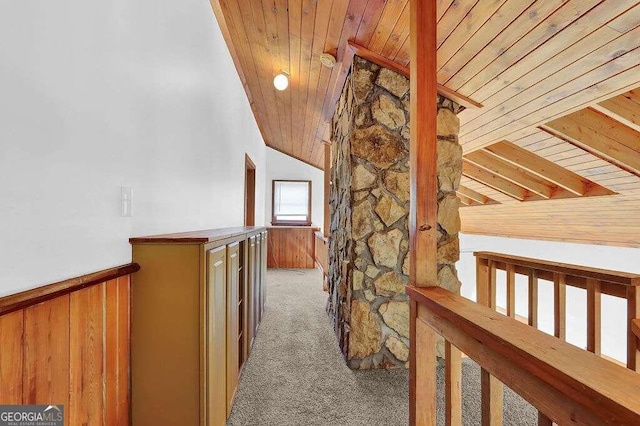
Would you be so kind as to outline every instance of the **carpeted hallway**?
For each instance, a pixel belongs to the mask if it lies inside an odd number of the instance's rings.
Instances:
[[[340,425],[381,425],[388,426],[408,424],[408,371],[401,370],[352,371],[345,364],[325,312],[326,294],[321,289],[321,273],[317,270],[298,270],[270,269],[268,273],[266,311],[250,357],[246,364],[238,389],[233,410],[226,425],[231,426],[257,425],[261,426]],[[474,364],[465,360],[463,367],[464,425],[479,425],[479,368]],[[505,395],[504,425],[537,425],[535,410],[508,390]],[[444,424],[443,414],[438,410],[439,424]],[[443,399],[440,394],[439,408],[443,406]]]

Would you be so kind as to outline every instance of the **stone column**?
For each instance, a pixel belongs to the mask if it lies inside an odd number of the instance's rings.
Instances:
[[[356,56],[333,119],[332,152],[332,184],[330,196],[331,217],[329,259],[329,298],[327,306],[342,351],[350,367],[362,369],[406,367],[409,353],[409,309],[405,286],[409,281],[408,230],[409,194],[409,81],[401,75]],[[448,99],[438,97],[438,195],[438,260],[438,284],[457,293],[460,286],[454,264],[459,258],[458,232],[460,228],[459,201],[455,194],[460,182],[462,163],[462,151],[457,138],[459,127],[457,113],[461,107]],[[346,276],[342,276],[343,262],[347,262]]]

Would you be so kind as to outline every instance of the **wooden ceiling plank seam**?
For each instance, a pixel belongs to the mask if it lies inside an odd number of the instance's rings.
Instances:
[[[279,123],[278,114],[275,107],[276,103],[273,91],[273,87],[271,79],[266,76],[259,64],[271,63],[268,52],[265,51],[264,40],[261,40],[255,25],[252,25],[254,12],[248,3],[237,0],[229,3],[237,5],[240,16],[239,24],[242,25],[249,41],[246,47],[251,53],[264,103],[265,109],[270,123],[271,133],[269,136],[269,146],[280,146],[281,139],[278,134],[279,130]],[[259,5],[261,10],[261,3]]]
[[[564,159],[568,157],[579,153],[575,153],[575,146],[565,141],[555,138],[555,144],[535,151],[536,154],[548,159],[552,160],[553,162],[555,158],[560,159]],[[550,158],[554,156],[554,159]]]
[[[511,141],[513,143],[518,145],[522,147],[528,146],[533,144],[545,141],[549,139],[553,139],[553,137],[545,132],[543,132],[536,128],[529,128],[527,133],[518,138]]]
[[[294,87],[292,87],[292,67],[290,45],[290,37],[291,31],[289,27],[289,19],[288,0],[275,0],[275,8],[273,9],[276,17],[278,31],[277,36],[280,56],[280,60],[284,63],[286,67],[285,71],[289,73],[290,86],[289,90],[284,91],[281,95],[283,99],[285,117],[286,135],[286,150],[291,152],[293,145],[293,116],[292,111]]]
[[[253,14],[253,22],[258,32],[261,37],[260,41],[264,49],[270,63],[270,71],[262,69],[267,80],[271,80],[282,68],[282,61],[280,57],[280,50],[277,41],[277,22],[273,13],[274,0],[261,0],[260,2],[256,1],[251,2]],[[278,145],[286,150],[287,131],[286,133],[287,126],[286,119],[288,111],[285,111],[284,98],[287,94],[277,90],[271,85],[271,90],[275,103],[274,107],[278,117],[278,124],[279,134],[271,136],[278,141]],[[265,57],[265,65],[267,60]]]
[[[409,2],[407,2],[388,38],[382,48],[380,53],[387,58],[391,58],[395,57],[398,51],[409,36],[409,27],[410,23],[409,18],[409,11],[410,9]]]
[[[552,1],[534,2],[509,25],[495,37],[469,60],[453,75],[442,83],[450,87],[456,89],[460,87],[467,81],[480,72],[498,57],[513,46],[514,44],[566,3],[566,0],[550,0]]]
[[[317,2],[310,0],[303,0],[302,7],[301,38],[301,42],[300,77],[301,81],[299,95],[299,109],[295,112],[298,114],[297,125],[298,132],[294,145],[294,152],[298,156],[302,156],[305,131],[306,117],[306,113],[308,105],[308,97],[309,93],[308,89],[311,78],[311,64],[313,57],[312,53],[313,35],[315,33],[316,13]]]
[[[569,118],[557,119],[543,126],[548,131],[559,135],[574,144],[598,157],[634,174],[640,175],[640,156],[638,152],[616,140],[612,139],[607,136],[579,124]]]
[[[410,57],[409,53],[410,51],[410,33],[405,40],[400,48],[393,57],[392,60],[396,63],[400,64],[405,67],[409,67]]]
[[[516,142],[516,144],[528,150],[536,153],[541,150],[554,145],[557,144],[558,139],[549,134],[550,138],[536,142],[531,143],[526,145],[522,145]]]
[[[233,43],[232,32],[232,24],[230,25],[229,21],[225,16],[222,6],[219,0],[210,0],[211,6],[226,44],[241,82],[247,91],[246,83],[247,84],[246,78],[235,47]],[[246,93],[250,103],[252,102],[250,93]]]
[[[436,18],[437,22],[439,22],[447,11],[451,6],[454,1],[455,0],[437,0],[436,11]]]
[[[535,52],[541,46],[547,44],[551,46],[551,40],[573,24],[581,22],[584,15],[605,0],[572,0],[563,6],[511,46],[478,73],[459,87],[459,90],[469,93],[474,93],[491,81],[497,78],[507,69],[516,66],[523,59],[530,55],[538,56]]]
[[[550,161],[516,145],[504,141],[484,148],[485,151],[495,156],[522,168],[527,171],[536,175],[579,196],[585,195],[587,180],[574,173],[563,168]]]
[[[477,33],[498,11],[508,0],[493,0],[489,2],[481,1],[475,4],[452,33],[443,42],[438,48],[437,55],[438,71],[470,40],[475,37]]]
[[[640,105],[621,95],[617,96],[617,97],[592,105],[591,108],[601,113],[606,115],[628,127],[640,133]]]
[[[265,35],[268,48],[271,58],[274,75],[282,70],[289,73],[291,72],[290,59],[290,53],[288,47],[289,43],[288,12],[286,6],[286,1],[280,0],[262,0],[262,10],[265,27]],[[288,151],[292,148],[291,143],[292,139],[291,132],[291,87],[287,90],[283,91],[274,91],[279,111],[281,133],[281,145],[283,149]],[[283,17],[287,18],[285,21]]]
[[[242,13],[235,0],[220,0],[221,6],[227,11],[228,21],[232,26],[232,30],[234,31],[239,42],[237,46],[242,63],[244,63],[243,69],[248,77],[247,81],[253,95],[253,102],[250,107],[254,110],[254,115],[259,123],[259,127],[263,129],[263,140],[269,147],[272,143],[271,139],[273,132],[271,125],[271,121],[267,115],[266,100],[262,90],[262,86],[250,46],[249,38],[243,24]]]
[[[537,126],[584,108],[592,104],[620,94],[640,85],[640,64],[626,70],[616,73],[605,79],[590,86],[579,93],[575,93],[533,113],[520,118],[512,123],[507,130],[493,133],[486,137],[477,139],[468,144],[462,139],[464,151],[473,151],[501,140],[515,138],[532,126]]]
[[[310,94],[308,97],[308,105],[305,121],[305,126],[303,144],[303,155],[309,155],[315,141],[318,122],[316,118],[320,114],[320,109],[317,105],[319,92],[323,94],[320,98],[324,103],[324,96],[330,75],[332,71],[321,65],[319,59],[320,55],[325,52],[332,24],[336,25],[337,20],[332,15],[334,8],[344,5],[344,12],[340,18],[344,19],[349,0],[333,0],[331,3],[327,2],[320,2],[320,7],[316,11],[316,23],[314,33],[314,40],[312,49],[311,72],[310,76],[315,82],[315,87],[309,84]],[[340,25],[344,22],[340,20]]]
[[[473,164],[482,168],[489,172],[494,174],[544,198],[549,199],[552,197],[555,187],[537,176],[528,174],[525,170],[519,168],[513,164],[502,160],[482,150],[481,150],[465,155],[465,159]]]
[[[495,95],[498,90],[502,88],[502,82],[508,81],[519,86],[527,87],[519,82],[526,74],[530,77],[540,75],[547,76],[578,60],[586,54],[614,39],[622,33],[607,26],[609,22],[623,20],[625,15],[634,7],[635,0],[622,0],[614,4],[604,1],[584,12],[593,2],[584,5],[586,9],[581,9],[582,15],[575,19],[569,19],[569,23],[549,37],[544,34],[542,42],[535,39],[529,43],[534,47],[527,53],[521,54],[518,59],[504,68],[496,77],[477,84],[471,82],[465,83],[465,89],[479,97],[486,99]],[[547,62],[560,63],[554,66],[552,71],[545,71],[544,67],[538,69],[541,64],[547,66]],[[530,34],[537,35],[540,26]],[[563,10],[570,11],[566,6]],[[550,20],[557,16],[553,15]]]
[[[474,36],[458,49],[453,56],[444,63],[438,60],[438,82],[445,83],[459,71],[478,54],[496,37],[503,31],[527,9],[531,6],[531,0],[508,0],[474,35]]]
[[[464,196],[478,204],[485,204],[491,200],[484,195],[478,192],[468,188],[460,185],[457,191],[458,194]]]
[[[300,93],[303,86],[301,67],[302,57],[301,53],[302,43],[302,0],[293,0],[289,2],[288,12],[289,42],[290,77],[291,107],[290,115],[291,119],[291,134],[290,149],[287,151],[292,153],[296,150],[296,146],[299,142],[300,132],[300,122],[298,114],[301,108],[300,99]]]
[[[463,174],[472,179],[480,182],[519,201],[525,201],[529,195],[527,190],[493,173],[489,172],[482,168],[474,165],[472,163],[463,160]]]
[[[360,44],[365,45],[369,45],[384,11],[384,7],[387,1],[388,0],[369,0],[365,9],[362,14],[362,18],[356,32],[354,39]]]
[[[336,52],[337,64],[332,70],[331,76],[322,108],[323,112],[323,116],[327,123],[324,129],[318,129],[317,137],[328,141],[331,137],[325,137],[328,129],[330,135],[330,126],[335,108],[335,104],[343,86],[348,72],[350,68],[351,60],[345,57],[349,39],[354,38],[356,33],[364,18],[364,13],[371,1],[375,2],[377,0],[351,0],[346,13],[346,18],[342,28],[338,45]]]
[[[311,47],[309,62],[309,80],[307,86],[307,99],[304,116],[304,124],[301,143],[301,155],[308,155],[308,151],[313,142],[309,141],[312,126],[311,119],[315,103],[322,67],[319,61],[319,56],[324,48],[330,17],[330,13],[334,0],[322,2],[318,2],[317,6],[315,10],[313,36]]]
[[[471,131],[461,128],[461,137],[465,142],[472,141],[476,144],[490,143],[516,131],[515,126],[522,126],[518,129],[535,125],[537,120],[523,121],[525,117],[540,115],[547,117],[554,114],[552,111],[565,108],[562,112],[567,113],[574,108],[598,102],[599,98],[595,99],[589,95],[595,92],[596,96],[603,94],[608,95],[605,88],[610,81],[618,81],[618,77],[623,75],[637,66],[637,53],[634,49],[587,72],[574,79],[523,104],[517,105],[515,109],[500,115],[494,120],[489,120],[489,116],[484,118],[489,123]],[[636,78],[628,76],[622,88],[637,85],[640,75],[635,75]],[[565,107],[565,102],[572,106]]]
[[[332,79],[336,70],[327,68],[322,66],[321,77],[319,84],[319,92],[320,96],[316,98],[310,136],[313,145],[312,149],[324,150],[322,140],[324,129],[328,121],[324,113],[324,106],[327,94],[332,90]],[[338,0],[333,2],[323,52],[336,52],[341,42],[343,30],[348,19],[350,1],[346,0]],[[317,132],[321,132],[320,136]]]
[[[383,48],[398,20],[399,20],[403,10],[407,7],[409,0],[387,0],[382,14],[370,41],[365,47],[377,53],[381,53]]]
[[[437,37],[437,46],[439,50],[441,46],[460,25],[469,14],[478,2],[478,0],[468,0],[464,1],[454,1],[443,16],[438,22]],[[486,1],[482,3],[487,3]]]
[[[522,93],[533,88],[540,88],[541,83],[561,72],[569,77],[569,67],[574,70],[579,63],[587,57],[593,57],[596,50],[622,37],[620,33],[604,25],[590,32],[582,27],[589,22],[584,20],[578,25],[573,25],[566,28],[556,36],[562,36],[561,42],[569,41],[573,42],[575,38],[582,37],[573,43],[559,51],[552,42],[547,43],[539,48],[540,54],[530,55],[522,59],[518,64],[505,70],[500,77],[489,82],[476,92],[478,97],[482,97],[490,105],[505,105],[519,95],[522,100]],[[490,111],[488,108],[481,111],[465,111],[463,115],[465,122],[469,123]],[[621,3],[615,5],[606,12],[606,16],[621,16],[616,14],[619,10]],[[594,56],[598,58],[598,52]],[[548,58],[552,54],[556,55]]]

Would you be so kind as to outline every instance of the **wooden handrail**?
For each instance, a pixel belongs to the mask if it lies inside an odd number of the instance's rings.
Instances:
[[[637,337],[635,338],[640,339],[640,319],[633,319],[631,323],[631,327],[633,334]]]
[[[640,285],[640,274],[615,271],[550,261],[546,261],[524,257],[488,252],[475,252],[474,255],[478,258],[493,261],[497,269],[506,269],[500,265],[509,264],[540,271],[545,271],[553,273],[561,273],[570,276],[586,279],[594,279],[606,283],[616,284],[622,286],[636,286]],[[565,283],[573,286],[576,281]],[[540,276],[538,278],[546,279]]]
[[[485,370],[526,399],[553,421],[559,424],[640,424],[640,377],[627,369],[614,364],[494,311],[441,288],[434,287],[424,288],[408,287],[407,291],[412,301],[418,304],[416,320],[431,328],[474,360]]]
[[[640,342],[632,332],[632,321],[640,317],[640,274],[607,270],[589,267],[488,252],[475,252],[477,279],[476,285],[478,302],[495,310],[496,276],[496,269],[506,270],[507,276],[507,312],[512,317],[515,313],[515,293],[514,278],[515,274],[525,275],[529,278],[528,295],[529,325],[537,328],[538,294],[538,279],[553,281],[553,306],[554,336],[566,340],[566,287],[571,286],[586,290],[586,298],[587,350],[601,356],[602,313],[601,299],[602,293],[627,300],[627,367],[640,373]]]
[[[329,238],[324,236],[324,234],[320,231],[316,231],[315,233],[315,237],[318,239],[322,240],[326,243],[328,243],[329,239]]]
[[[66,294],[127,275],[134,273],[140,270],[140,266],[136,263],[128,264],[73,278],[0,298],[0,315],[2,315],[22,309]]]

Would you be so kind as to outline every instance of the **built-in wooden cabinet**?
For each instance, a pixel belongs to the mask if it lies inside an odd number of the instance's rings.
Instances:
[[[135,425],[192,425],[223,426],[230,412],[242,368],[248,357],[264,310],[266,275],[265,255],[262,248],[266,245],[267,234],[263,227],[245,227],[145,237],[131,239],[134,261],[140,264],[140,271],[134,276],[132,286],[131,353],[132,401],[132,420]]]

